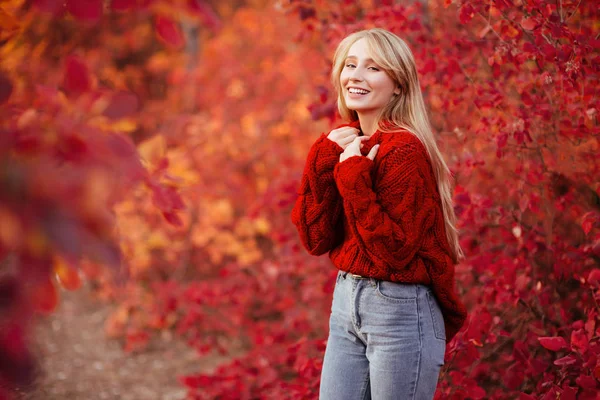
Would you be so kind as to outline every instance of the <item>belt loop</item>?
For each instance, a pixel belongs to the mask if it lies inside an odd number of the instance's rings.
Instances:
[[[342,272],[342,276],[345,280],[346,278],[346,277],[348,273],[349,272],[346,271]]]

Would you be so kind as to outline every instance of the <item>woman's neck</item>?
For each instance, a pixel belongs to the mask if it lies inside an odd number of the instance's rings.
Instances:
[[[365,136],[371,136],[377,131],[378,127],[377,115],[372,115],[358,114],[361,130]]]

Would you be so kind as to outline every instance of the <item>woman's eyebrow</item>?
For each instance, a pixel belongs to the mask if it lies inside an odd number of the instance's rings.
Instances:
[[[346,57],[346,60],[353,59],[355,60],[359,58],[353,55],[348,55],[350,56]],[[375,61],[371,58],[367,58],[366,57],[365,62],[370,63],[375,63]]]

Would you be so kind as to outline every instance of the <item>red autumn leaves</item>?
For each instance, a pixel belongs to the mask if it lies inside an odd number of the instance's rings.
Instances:
[[[34,0],[33,3],[38,9],[44,12],[49,13],[54,16],[62,16],[66,11],[76,18],[83,21],[95,21],[99,20],[103,13],[103,0]]]
[[[589,321],[585,325],[582,323],[574,323],[579,329],[571,331],[570,345],[563,337],[539,337],[538,340],[543,347],[554,352],[566,351],[569,353],[557,359],[552,363],[556,366],[564,368],[568,367],[583,368],[591,368],[592,377],[582,372],[577,378],[576,383],[583,388],[591,390],[596,389],[596,380],[600,380],[600,366],[593,367],[597,358],[589,351],[593,347],[593,354],[597,353],[599,344],[595,337],[593,321]]]
[[[177,48],[183,46],[184,42],[184,37],[182,32],[179,26],[176,22],[171,19],[164,16],[155,16],[155,28],[159,38],[165,43],[170,46]]]
[[[76,57],[71,56],[67,58],[63,83],[65,91],[68,93],[76,95],[89,91],[91,88],[91,79],[89,71],[85,64]]]
[[[100,19],[104,12],[104,5],[105,1],[101,0],[33,0],[33,4],[41,11],[48,13],[54,16],[62,16],[67,12],[79,20],[86,21],[96,21]],[[113,0],[108,2],[111,9],[115,11],[123,11],[130,10],[137,7],[142,8],[148,6],[154,0]]]
[[[39,10],[55,17],[61,17],[67,14],[72,16],[78,20],[84,22],[94,23],[99,21],[105,12],[104,7],[105,0],[34,0],[33,4]],[[154,19],[155,30],[159,39],[165,44],[173,48],[181,48],[186,41],[177,17],[157,12]],[[213,31],[220,27],[220,20],[211,7],[201,0],[188,0],[186,5],[179,8],[180,13],[199,18],[204,26]],[[152,10],[152,5],[161,3],[155,0],[113,0],[108,3],[111,11]],[[164,8],[155,7],[159,9],[164,10]]]

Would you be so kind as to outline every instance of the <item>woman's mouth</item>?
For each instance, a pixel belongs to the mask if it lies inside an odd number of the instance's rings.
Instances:
[[[348,98],[351,99],[359,99],[369,94],[371,92],[369,91],[364,89],[356,88],[349,88],[348,91]]]
[[[354,88],[349,88],[348,91],[351,94],[361,95],[365,95],[369,93],[369,91],[364,89]]]

